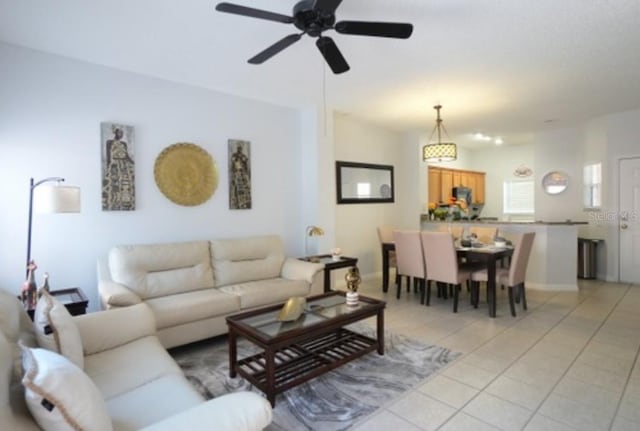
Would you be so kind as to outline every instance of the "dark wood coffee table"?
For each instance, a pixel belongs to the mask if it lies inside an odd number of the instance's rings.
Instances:
[[[229,350],[230,374],[232,378],[239,374],[265,393],[269,402],[274,406],[276,395],[375,350],[382,356],[384,352],[384,310],[386,302],[361,296],[358,307],[350,307],[346,305],[344,292],[336,291],[307,298],[307,311],[294,322],[280,322],[277,318],[282,305],[277,305],[230,316],[226,318],[229,330],[228,336]],[[377,315],[377,335],[375,339],[349,330],[344,326]],[[243,337],[263,349],[260,353],[238,360],[237,355],[237,337]]]

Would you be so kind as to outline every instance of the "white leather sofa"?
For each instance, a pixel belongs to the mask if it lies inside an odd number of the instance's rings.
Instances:
[[[146,303],[155,315],[158,336],[164,347],[168,348],[227,333],[225,316],[253,308],[284,302],[292,296],[306,296],[323,293],[322,265],[286,257],[282,240],[279,236],[269,235],[243,238],[158,244],[116,246],[110,249],[107,259],[98,261],[98,290],[103,308],[110,309]]]
[[[112,311],[103,311],[75,317],[68,317],[79,329],[83,352],[83,371],[98,389],[101,405],[103,400],[107,410],[106,424],[98,425],[96,417],[88,417],[90,424],[86,429],[124,431],[143,429],[149,431],[189,430],[246,431],[261,430],[271,422],[271,407],[265,399],[251,392],[239,392],[205,401],[188,382],[179,368],[155,336],[155,325],[153,314],[147,305],[140,304]],[[19,342],[25,346],[33,346],[37,343],[32,324],[16,297],[0,289],[0,430],[27,431],[40,429],[25,402],[25,389],[21,383]],[[79,388],[68,388],[72,404],[82,405],[81,412],[91,411]],[[46,396],[59,401],[64,396],[55,394]],[[63,423],[54,429],[72,429]],[[41,349],[27,351],[50,352]],[[65,410],[58,403],[58,411]],[[70,414],[72,409],[67,408],[65,413]],[[47,368],[42,363],[39,368]]]

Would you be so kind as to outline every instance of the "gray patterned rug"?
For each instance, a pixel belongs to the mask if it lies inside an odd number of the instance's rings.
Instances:
[[[442,347],[427,344],[399,335],[385,332],[385,356],[373,352],[306,383],[291,389],[277,396],[273,422],[268,430],[288,431],[307,430],[328,431],[345,430],[386,403],[424,380],[460,355]],[[242,378],[231,379],[228,375],[228,355],[226,336],[169,350],[171,354],[178,363],[190,381],[206,399],[239,390],[250,390],[262,394]],[[241,358],[256,353],[256,347],[245,340],[239,340],[237,357]],[[352,330],[374,337],[374,331],[364,324],[350,326]]]

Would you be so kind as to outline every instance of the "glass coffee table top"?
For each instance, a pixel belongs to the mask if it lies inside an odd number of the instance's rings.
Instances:
[[[346,297],[342,294],[330,294],[330,295],[308,300],[303,313],[296,321],[282,322],[277,319],[280,312],[280,308],[255,315],[247,317],[234,319],[270,337],[281,335],[289,331],[306,328],[319,323],[327,321],[328,319],[340,317],[368,307],[373,307],[379,301],[362,298],[357,306],[346,306]]]

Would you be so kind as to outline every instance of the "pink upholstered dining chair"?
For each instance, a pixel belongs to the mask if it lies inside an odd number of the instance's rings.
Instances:
[[[511,315],[516,317],[514,295],[521,298],[523,309],[527,310],[525,290],[525,278],[530,254],[535,236],[535,231],[517,235],[514,242],[514,252],[512,256],[510,267],[497,269],[496,274],[496,285],[508,286],[508,293]],[[474,284],[474,290],[477,294],[478,285],[480,281],[486,282],[488,280],[487,269],[473,272],[471,276],[472,283]],[[477,296],[474,304],[477,308]],[[513,291],[517,289],[517,293]]]
[[[457,255],[455,248],[453,234],[446,232],[435,232],[421,231],[422,246],[427,270],[427,282],[426,289],[427,305],[429,305],[430,295],[430,290],[429,281],[439,282],[453,285],[453,313],[457,312],[459,292],[461,284],[470,279],[471,270],[459,267]]]
[[[463,234],[464,228],[463,226],[447,224],[439,224],[437,228],[438,232],[448,232],[452,234],[454,238],[454,239],[458,239],[462,238]]]
[[[493,244],[495,237],[497,236],[498,228],[494,227],[490,227],[470,226],[468,229],[469,235],[474,234],[476,235],[477,241],[481,242],[485,244]]]
[[[421,303],[424,303],[425,287],[425,264],[419,231],[403,231],[395,230],[393,234],[395,245],[398,280],[397,285],[397,298],[400,298],[402,279],[403,276],[407,277],[407,287],[410,288],[412,278],[420,283],[421,297]]]

